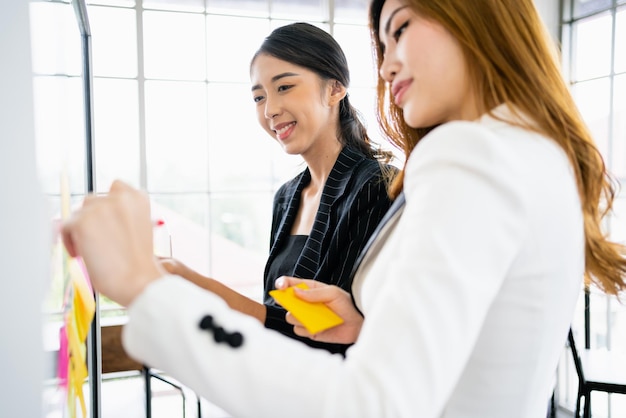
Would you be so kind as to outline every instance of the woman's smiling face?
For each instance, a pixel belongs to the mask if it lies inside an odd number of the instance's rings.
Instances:
[[[252,94],[255,101],[258,121],[268,134],[276,139],[288,154],[304,154],[313,149],[318,149],[329,141],[337,142],[337,117],[333,113],[330,82],[323,81],[315,72],[266,54],[260,54],[254,61],[251,67]]]
[[[402,108],[405,121],[412,128],[423,128],[454,120],[474,120],[479,116],[474,99],[474,92],[470,83],[464,54],[458,42],[442,25],[419,15],[409,6],[398,0],[387,0],[382,8],[379,23],[379,41],[384,52],[380,75],[390,86],[396,105]]]

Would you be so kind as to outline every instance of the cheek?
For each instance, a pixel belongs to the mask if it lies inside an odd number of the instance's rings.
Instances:
[[[264,114],[263,107],[259,107],[256,112],[257,116],[257,120],[260,126],[269,136],[274,137],[275,135],[273,131],[270,128],[268,120],[265,118]]]
[[[409,126],[413,128],[418,128],[422,127],[426,125],[424,121],[424,115],[418,104],[414,103],[409,103],[403,110],[403,116],[405,123]]]
[[[256,109],[256,114],[258,123],[266,130],[267,124],[268,126],[267,121],[265,117],[264,110],[265,109],[261,106],[257,106]]]

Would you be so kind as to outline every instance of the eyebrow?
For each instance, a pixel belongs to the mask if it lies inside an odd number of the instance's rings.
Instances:
[[[405,5],[399,7],[393,11],[387,20],[385,25],[384,28],[384,33],[387,35],[389,35],[391,21],[396,14],[400,11],[410,6],[406,5]]]
[[[274,76],[273,78],[272,76],[271,82],[273,83],[283,78],[288,77],[296,76],[300,75],[298,73],[290,72],[286,72]],[[257,84],[252,86],[251,91],[257,90],[262,88],[261,84]]]

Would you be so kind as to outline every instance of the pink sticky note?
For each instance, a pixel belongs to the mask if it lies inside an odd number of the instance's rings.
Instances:
[[[67,334],[65,324],[60,328],[59,333],[60,347],[58,352],[57,373],[59,380],[59,385],[67,390],[68,379],[67,381],[68,373],[69,360],[68,343]]]

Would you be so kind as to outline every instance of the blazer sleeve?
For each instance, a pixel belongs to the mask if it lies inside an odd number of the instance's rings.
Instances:
[[[253,318],[229,309],[221,299],[179,278],[170,276],[150,284],[128,309],[129,321],[124,330],[124,346],[132,357],[168,373],[235,416],[318,417],[347,417],[416,416],[434,418],[440,416],[472,352],[473,344],[493,300],[524,238],[525,209],[523,193],[506,160],[501,159],[495,144],[506,142],[501,139],[489,140],[479,133],[463,129],[446,129],[419,144],[408,163],[405,181],[406,206],[381,255],[373,263],[383,263],[363,280],[370,282],[362,288],[366,318],[358,342],[349,349],[345,359],[322,350],[316,350],[267,330]],[[205,314],[211,314],[217,324],[228,332],[241,332],[244,344],[234,349],[197,325]]]

